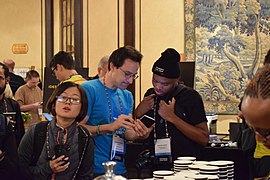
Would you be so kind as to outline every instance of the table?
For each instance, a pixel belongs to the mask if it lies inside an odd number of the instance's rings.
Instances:
[[[216,160],[229,160],[234,162],[234,179],[237,180],[247,180],[250,178],[249,175],[248,157],[247,156],[241,149],[234,147],[211,147],[207,146],[202,149],[201,154],[201,160],[211,161]],[[127,143],[126,165],[128,173],[128,178],[140,178],[139,175],[144,178],[151,177],[152,175],[150,170],[146,168],[145,168],[140,172],[138,172],[136,168],[135,163],[139,156],[139,153],[145,149],[145,148],[144,144],[140,143]]]

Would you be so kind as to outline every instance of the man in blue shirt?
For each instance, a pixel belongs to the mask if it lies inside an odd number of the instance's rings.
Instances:
[[[111,55],[108,62],[108,71],[104,77],[83,83],[82,86],[86,91],[88,99],[88,112],[87,114],[89,118],[87,125],[83,125],[96,137],[94,137],[96,145],[95,149],[94,168],[94,176],[104,174],[104,169],[101,163],[112,160],[116,162],[115,174],[126,175],[126,171],[124,163],[125,145],[125,140],[146,139],[153,128],[153,126],[147,128],[141,121],[137,120],[135,121],[132,117],[132,113],[134,101],[131,93],[125,89],[138,77],[137,72],[140,66],[142,55],[134,48],[130,46],[125,46],[114,51]]]

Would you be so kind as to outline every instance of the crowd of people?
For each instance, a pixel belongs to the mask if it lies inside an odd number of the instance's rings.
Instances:
[[[84,78],[76,71],[74,59],[69,53],[61,51],[54,56],[49,65],[54,76],[59,80],[59,84],[51,95],[46,105],[47,112],[52,116],[52,121],[41,121],[38,110],[42,105],[42,92],[38,85],[40,81],[39,73],[33,69],[27,72],[24,84],[13,72],[15,64],[12,60],[6,60],[0,64],[0,118],[1,122],[0,143],[0,179],[92,179],[106,173],[101,163],[109,161],[116,161],[115,174],[128,177],[127,171],[125,167],[126,141],[133,141],[145,142],[154,158],[151,170],[166,169],[172,169],[174,160],[181,156],[194,156],[200,159],[201,148],[209,142],[209,134],[203,102],[199,93],[195,90],[179,83],[180,73],[180,55],[174,48],[169,48],[162,52],[160,58],[155,61],[152,68],[152,87],[147,90],[142,101],[135,107],[132,93],[126,89],[138,76],[138,71],[141,65],[143,55],[132,46],[125,46],[117,49],[109,56],[103,56],[98,66],[98,74],[91,78]],[[270,66],[266,64],[251,81],[246,89],[241,106],[242,115],[248,124],[255,132],[257,141],[269,151],[270,145],[269,107],[270,87]],[[32,115],[32,120],[24,123],[21,112],[27,112]],[[154,119],[154,123],[150,125],[145,124],[141,119],[145,115]],[[6,97],[7,85],[10,86],[12,97]],[[266,176],[270,172],[269,165],[260,176]],[[270,157],[268,153],[265,157],[267,163]]]

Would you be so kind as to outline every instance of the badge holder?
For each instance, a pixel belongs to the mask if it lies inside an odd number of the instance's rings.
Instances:
[[[115,134],[114,133],[112,141],[111,156],[111,160],[116,161],[122,162],[124,160],[125,150],[125,142],[124,138],[122,138],[119,136]]]
[[[171,145],[171,139],[169,138],[164,138],[162,139],[156,139],[155,144],[155,156],[154,163],[157,164],[167,164],[172,163]]]

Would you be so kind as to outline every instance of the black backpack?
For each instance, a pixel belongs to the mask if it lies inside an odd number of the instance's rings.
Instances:
[[[34,132],[34,145],[33,152],[32,156],[31,165],[36,165],[42,150],[45,142],[47,129],[48,121],[42,121],[37,124],[36,125]],[[78,144],[79,160],[82,156],[84,146],[86,142],[89,143],[89,142],[88,138],[91,137],[87,129],[86,130],[83,126],[79,126],[79,133]],[[85,133],[86,131],[87,135],[86,137]],[[88,144],[87,145],[88,147]]]

